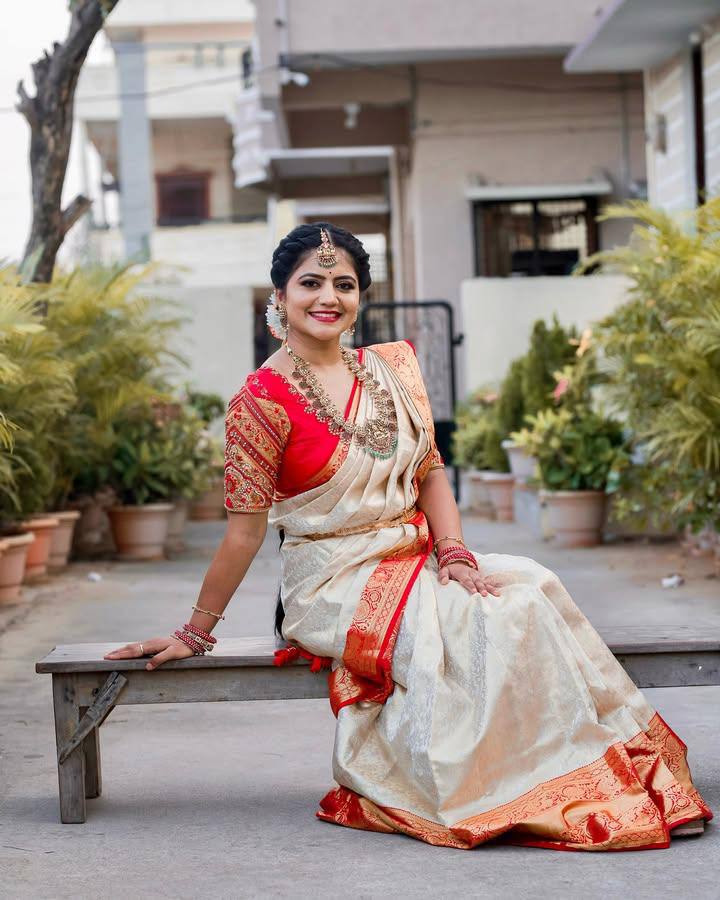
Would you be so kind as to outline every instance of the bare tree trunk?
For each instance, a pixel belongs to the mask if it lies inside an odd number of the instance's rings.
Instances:
[[[23,277],[26,281],[47,282],[51,280],[57,253],[69,229],[90,207],[91,201],[83,195],[77,195],[66,208],[62,209],[62,192],[67,166],[72,135],[74,94],[81,69],[90,46],[105,18],[117,4],[118,0],[72,0],[71,5],[71,22],[64,43],[53,43],[52,53],[45,52],[32,66],[36,91],[34,98],[28,95],[21,80],[17,85],[19,100],[17,108],[27,120],[31,130],[30,159],[33,210],[32,223],[21,266]]]

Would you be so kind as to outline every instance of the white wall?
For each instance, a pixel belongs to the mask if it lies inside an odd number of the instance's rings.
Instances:
[[[405,53],[416,59],[424,52],[429,56],[447,53],[466,56],[468,48],[484,52],[570,47],[579,41],[591,27],[598,5],[597,0],[528,0],[455,0],[450,4],[429,0],[365,0],[361,4],[351,0],[287,0],[289,48],[294,53],[325,52],[342,56],[357,53],[378,57],[386,55],[398,57]],[[257,5],[258,18],[279,18],[276,3],[260,0]]]
[[[154,291],[179,303],[179,315],[187,315],[189,319],[181,334],[180,349],[188,358],[190,365],[186,377],[196,388],[220,393],[227,402],[241,386],[247,375],[255,369],[253,335],[254,330],[252,290],[246,286],[219,286],[198,288],[185,286],[153,286]]]
[[[575,324],[580,331],[610,312],[624,301],[629,282],[623,277],[614,275],[596,275],[581,277],[481,278],[463,281],[461,288],[464,340],[461,350],[464,366],[464,383],[466,392],[489,383],[497,384],[504,376],[511,361],[527,351],[533,323],[541,318],[549,323],[555,311],[564,327]]]
[[[663,116],[666,124],[666,146],[664,151],[653,146],[652,139],[647,145],[648,199],[652,205],[660,206],[669,211],[694,208],[696,204],[696,192],[694,168],[694,138],[693,134],[691,65],[689,51],[684,51],[662,65],[645,73],[645,95],[646,129],[651,136],[657,126],[657,116]]]
[[[182,332],[182,348],[189,358],[190,365],[185,378],[204,390],[217,391],[227,400],[239,388],[247,375],[254,369],[253,320],[253,288],[269,285],[269,268],[272,249],[270,231],[265,223],[253,224],[207,224],[182,228],[156,228],[152,235],[152,259],[160,265],[149,284],[152,294],[177,300],[180,304],[178,314],[190,317]],[[119,232],[114,230],[91,232],[91,258],[107,263],[122,259],[122,245]]]
[[[708,196],[716,196],[720,191],[720,24],[715,23],[713,32],[703,44],[704,113],[706,158],[706,184]]]
[[[476,178],[490,185],[544,185],[582,182],[592,179],[609,179],[617,193],[599,198],[599,206],[623,199],[623,177],[642,180],[645,174],[645,148],[642,87],[638,79],[626,78],[624,91],[627,114],[629,158],[623,161],[623,82],[616,74],[566,75],[559,57],[473,61],[417,66],[418,88],[411,182],[411,213],[415,238],[415,286],[418,299],[445,298],[456,304],[460,282],[474,274],[472,208],[464,190]],[[628,223],[599,224],[600,248],[626,244],[631,228]],[[448,88],[445,83],[466,83],[470,89]]]

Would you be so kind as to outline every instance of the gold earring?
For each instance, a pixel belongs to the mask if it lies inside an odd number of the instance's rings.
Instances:
[[[280,303],[282,304],[278,304],[278,315],[280,322],[282,328],[287,330],[288,319],[287,314],[287,310],[285,304]]]

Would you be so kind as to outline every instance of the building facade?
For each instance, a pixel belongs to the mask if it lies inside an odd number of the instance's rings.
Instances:
[[[257,2],[257,83],[266,120],[262,127],[265,181],[278,196],[293,203],[299,221],[327,217],[353,230],[381,234],[386,244],[389,286],[394,300],[448,300],[467,341],[460,388],[473,387],[481,376],[501,377],[508,360],[501,347],[493,346],[491,363],[480,371],[474,346],[495,328],[496,296],[502,296],[505,314],[536,292],[530,280],[564,278],[592,251],[627,241],[628,227],[622,222],[597,223],[595,217],[604,204],[644,195],[646,178],[642,75],[638,72],[577,74],[566,72],[562,61],[595,24],[595,0],[497,3],[486,0],[464,0],[449,7],[431,0],[335,2],[331,10],[320,0],[296,0],[276,3]],[[552,314],[552,288],[536,301],[534,319]],[[600,289],[599,309],[618,302],[617,284],[608,282],[605,293]],[[404,331],[413,337],[413,323],[405,322]]]
[[[88,244],[99,258],[147,258],[182,266],[163,290],[181,299],[194,321],[187,334],[196,381],[228,394],[269,350],[263,320],[270,252],[279,237],[298,222],[328,219],[359,233],[371,252],[373,280],[369,301],[447,301],[466,340],[458,357],[459,392],[503,375],[513,346],[524,343],[529,323],[558,311],[579,326],[619,302],[623,292],[615,279],[599,280],[591,289],[567,275],[594,250],[626,242],[627,224],[595,221],[603,204],[646,195],[644,76],[635,66],[579,73],[567,65],[568,55],[600,27],[596,0],[516,0],[502,5],[488,0],[460,0],[450,8],[434,0],[367,0],[362,5],[342,0],[209,0],[201,6],[188,0],[123,0],[104,28],[113,51],[112,63],[84,69],[76,103],[83,137],[99,153],[100,167],[89,192],[97,197],[94,228]],[[429,370],[438,351],[420,317],[402,312],[396,330],[430,347],[423,362]],[[593,302],[573,302],[574,291]]]
[[[615,0],[589,33],[567,57],[564,68],[570,73],[616,73],[639,70],[643,72],[647,145],[648,200],[669,211],[692,209],[704,200],[717,194],[720,187],[720,4],[715,0],[690,0],[681,4],[670,0]]]
[[[202,4],[179,0],[170,5],[159,0],[123,0],[109,17],[103,32],[109,45],[108,63],[83,67],[76,97],[77,135],[84,146],[86,193],[94,199],[92,215],[84,234],[83,256],[105,262],[120,260],[152,260],[160,265],[150,288],[177,301],[187,320],[180,347],[190,359],[189,380],[229,398],[255,364],[256,286],[267,284],[267,260],[272,248],[267,222],[268,190],[263,186],[236,187],[232,164],[236,103],[242,87],[242,66],[254,38],[254,7],[243,0],[207,0]]]

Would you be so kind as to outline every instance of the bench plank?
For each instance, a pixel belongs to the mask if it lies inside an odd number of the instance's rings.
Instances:
[[[642,626],[605,626],[598,629],[601,636],[615,655],[631,655],[678,653],[684,654],[707,653],[720,654],[720,626],[701,630],[690,626],[677,626],[670,628]],[[168,662],[161,667],[165,670],[195,668],[272,666],[274,651],[281,645],[272,637],[243,637],[239,638],[220,638],[212,653]],[[104,654],[130,641],[119,640],[111,643],[91,643],[59,645],[36,664],[36,673],[143,670],[148,659],[104,660]],[[308,662],[301,657],[290,666],[307,666]]]

